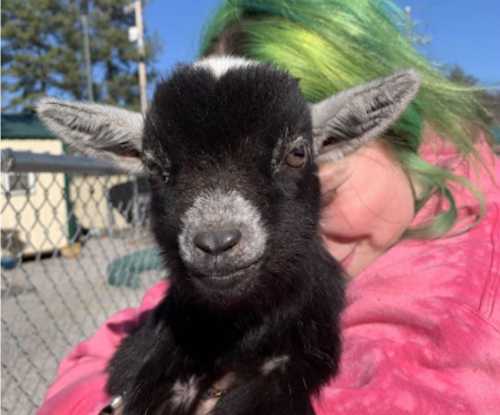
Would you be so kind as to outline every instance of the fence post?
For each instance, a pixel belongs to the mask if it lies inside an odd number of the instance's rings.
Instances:
[[[64,175],[64,197],[66,205],[66,210],[68,221],[68,238],[69,244],[75,243],[75,238],[77,234],[78,228],[77,220],[73,212],[74,207],[71,198],[70,185],[71,187],[71,178],[66,172]],[[67,144],[63,144],[63,150],[64,154],[67,154],[68,146]]]

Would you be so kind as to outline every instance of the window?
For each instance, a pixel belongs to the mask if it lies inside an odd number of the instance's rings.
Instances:
[[[34,189],[35,183],[35,173],[2,173],[2,193],[23,194],[32,193]]]

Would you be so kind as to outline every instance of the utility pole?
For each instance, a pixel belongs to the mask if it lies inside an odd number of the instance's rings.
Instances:
[[[413,27],[412,18],[411,16],[412,10],[411,6],[405,6],[404,9],[403,8],[406,17],[405,24],[405,31],[408,38],[411,38],[413,34]]]
[[[414,21],[412,17],[412,10],[411,6],[406,6],[403,8],[406,18],[405,27],[405,31],[407,36],[415,45],[422,46],[429,44],[432,40],[431,36],[426,36],[420,35],[416,33],[415,29],[418,23],[418,22]]]
[[[83,35],[84,57],[87,88],[87,99],[92,102],[94,101],[93,90],[93,84],[91,64],[90,48],[89,37],[89,29],[88,20],[89,8],[88,1],[86,0],[81,3],[81,20]]]
[[[147,88],[147,83],[145,59],[144,30],[142,11],[142,5],[141,0],[136,0],[132,3],[124,8],[125,14],[134,11],[135,17],[135,26],[129,28],[129,40],[133,42],[137,40],[137,44],[139,55],[139,61],[138,70],[139,78],[140,100],[142,114],[145,113],[147,108],[147,98],[146,94]]]

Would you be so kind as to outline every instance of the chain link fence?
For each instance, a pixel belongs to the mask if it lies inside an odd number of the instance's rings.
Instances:
[[[2,374],[2,412],[14,414],[33,414],[40,404],[48,386],[53,379],[59,362],[78,342],[89,336],[113,313],[126,307],[137,306],[145,290],[165,274],[149,231],[147,209],[149,199],[148,186],[143,178],[129,175],[104,162],[76,156],[37,154],[2,149],[1,192],[0,196],[2,265],[1,284],[2,309],[1,348]]]

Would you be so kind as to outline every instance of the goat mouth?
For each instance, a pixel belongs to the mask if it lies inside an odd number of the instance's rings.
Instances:
[[[195,280],[199,281],[202,284],[211,288],[220,289],[225,289],[235,287],[235,286],[252,277],[254,272],[261,266],[262,258],[260,258],[244,266],[236,269],[226,270],[213,270],[201,273],[197,272],[193,275]]]

